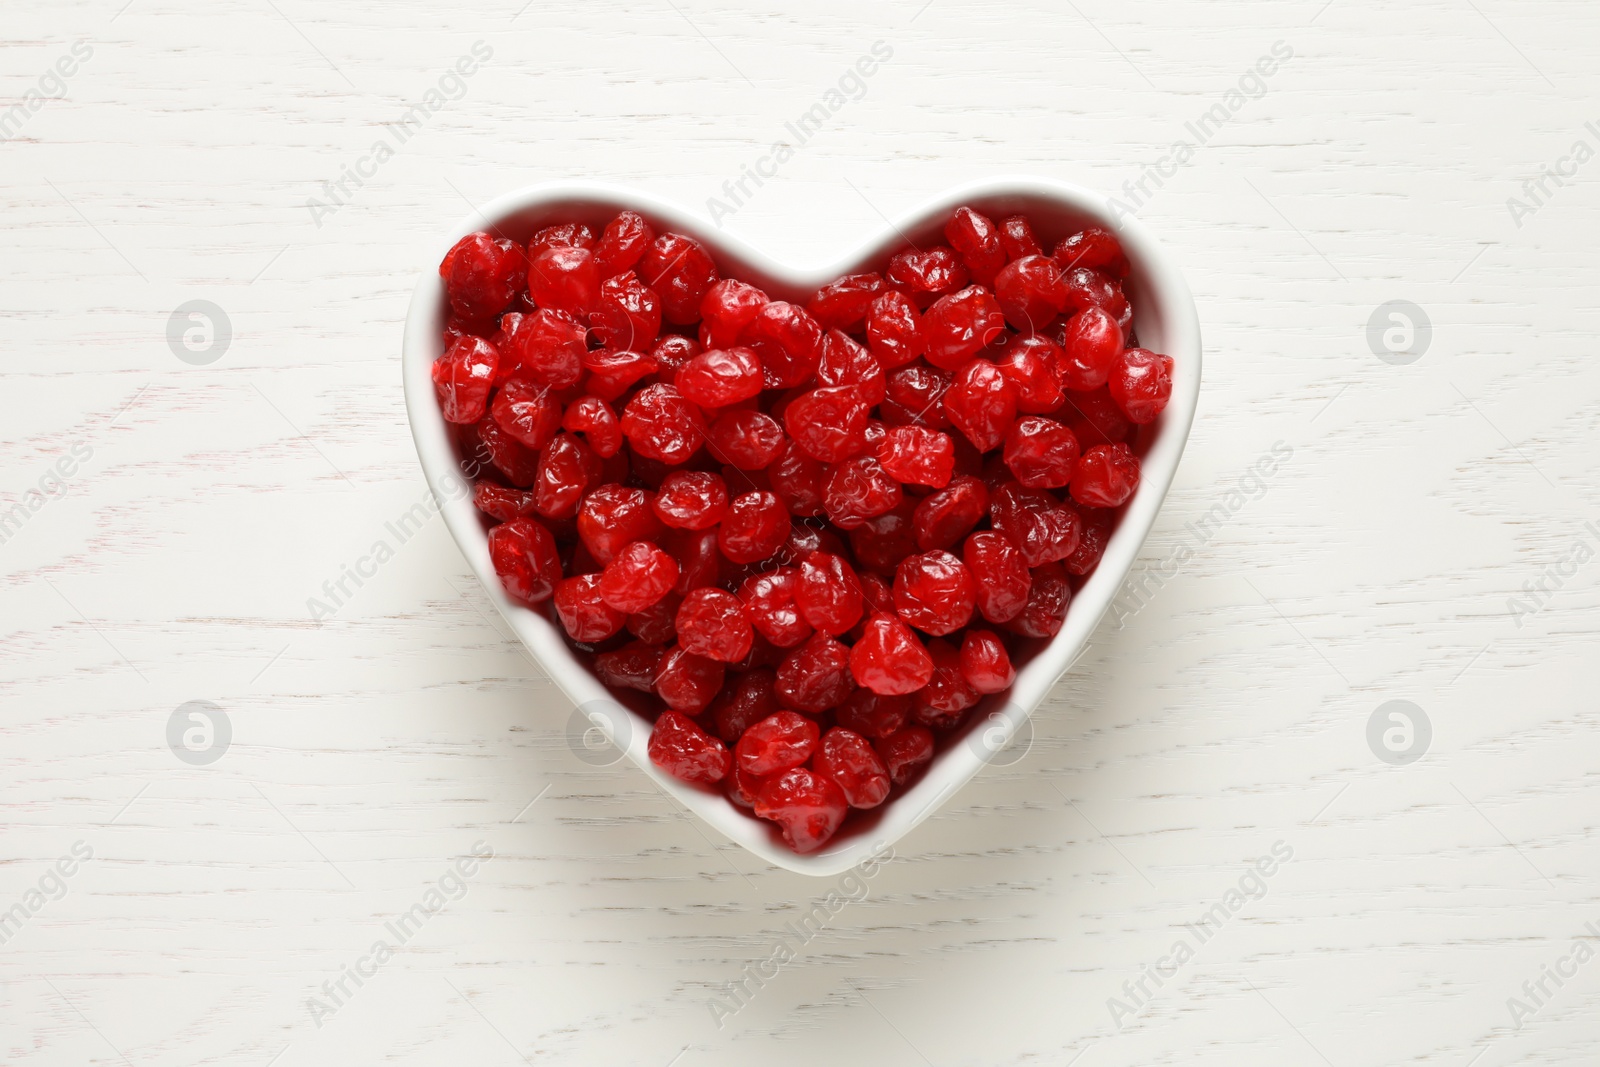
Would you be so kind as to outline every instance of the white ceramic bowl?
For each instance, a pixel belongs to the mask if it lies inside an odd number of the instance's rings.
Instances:
[[[986,181],[950,190],[915,209],[860,248],[831,265],[797,269],[771,260],[678,206],[630,190],[583,182],[536,185],[502,196],[443,234],[412,296],[401,355],[409,419],[423,469],[450,531],[494,603],[554,682],[630,758],[665,790],[719,831],[768,862],[799,873],[822,876],[838,874],[909,832],[1002,750],[1071,664],[1119,590],[1169,488],[1191,425],[1200,384],[1201,342],[1197,314],[1185,280],[1168,255],[1135,217],[1114,218],[1102,197],[1080,187],[1048,180],[1013,178]],[[656,768],[646,755],[651,722],[618,703],[546,614],[508,600],[489,560],[486,519],[474,508],[461,461],[435,399],[429,368],[441,351],[447,301],[435,265],[462,235],[486,228],[523,241],[544,225],[575,219],[599,229],[621,208],[636,210],[658,228],[694,236],[711,251],[723,274],[754,282],[775,298],[804,303],[818,287],[846,273],[879,268],[909,240],[919,245],[943,242],[942,230],[953,209],[965,203],[995,219],[1020,212],[1029,215],[1044,248],[1084,225],[1097,224],[1116,230],[1132,266],[1128,284],[1140,344],[1175,358],[1172,399],[1158,421],[1143,429],[1136,445],[1143,464],[1140,488],[1126,508],[1097,569],[1074,597],[1059,635],[1020,657],[1015,686],[973,711],[967,728],[942,742],[931,765],[916,785],[873,812],[857,813],[830,845],[811,855],[796,855],[780,840],[773,825],[737,808],[719,793],[680,781]],[[530,708],[549,727],[566,724],[567,709]]]

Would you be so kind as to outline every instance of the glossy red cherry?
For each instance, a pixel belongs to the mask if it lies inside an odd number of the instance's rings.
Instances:
[[[500,363],[498,351],[489,342],[474,336],[463,336],[455,340],[447,351],[432,365],[432,378],[438,403],[446,420],[455,423],[475,423],[483,417]]]
[[[721,781],[731,769],[731,757],[723,742],[707,734],[692,720],[675,710],[667,710],[658,718],[652,730],[648,746],[651,761],[676,777],[686,781],[710,784]]]
[[[869,618],[861,636],[850,650],[850,665],[852,676],[859,684],[877,694],[891,696],[912,693],[926,685],[932,673],[933,664],[926,649],[911,628],[896,615],[879,613]]]
[[[1173,361],[1170,356],[1158,354],[1142,348],[1128,348],[1113,363],[1107,383],[1110,394],[1131,422],[1142,425],[1152,422],[1166,406],[1171,396]]]
[[[555,585],[553,592],[553,605],[559,620],[570,637],[575,641],[589,643],[599,642],[619,632],[626,621],[625,613],[615,610],[605,603],[599,592],[600,575],[591,573],[563,579]]]
[[[1126,444],[1119,444],[1099,445],[1087,450],[1079,460],[1070,483],[1071,495],[1075,501],[1089,507],[1111,508],[1120,506],[1134,495],[1141,479],[1139,461]]]
[[[654,230],[640,215],[631,211],[622,211],[607,224],[593,249],[596,268],[602,278],[609,278],[634,268],[654,239]]]
[[[650,541],[635,541],[624,546],[604,568],[599,586],[600,596],[613,609],[629,614],[643,611],[667,595],[673,588],[679,576],[678,563]]]
[[[735,747],[734,755],[738,765],[748,773],[760,777],[769,777],[805,764],[819,745],[820,731],[815,721],[793,711],[781,710],[745,729]]]
[[[851,730],[835,727],[823,735],[813,761],[813,770],[823,777],[831,779],[839,786],[852,808],[869,809],[878,806],[888,797],[891,783],[887,768],[867,739]]]
[[[833,708],[843,701],[856,686],[850,670],[850,650],[842,643],[824,633],[814,633],[811,637],[790,652],[778,667],[776,689],[779,701],[787,707],[814,714]]]
[[[848,803],[840,787],[832,780],[803,767],[787,771],[763,785],[755,798],[754,809],[756,816],[777,822],[784,840],[798,853],[804,854],[816,851],[828,842],[841,825],[848,810]]]
[[[496,526],[489,532],[488,545],[491,561],[507,593],[513,598],[529,604],[539,603],[551,597],[556,583],[561,579],[561,566],[554,538],[546,527],[534,519],[519,518]]]
[[[719,589],[701,588],[688,593],[678,608],[674,626],[681,648],[710,660],[726,663],[737,663],[750,653],[753,636],[751,625],[740,599]]]

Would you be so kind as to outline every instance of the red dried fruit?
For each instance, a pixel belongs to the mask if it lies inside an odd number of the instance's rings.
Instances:
[[[665,477],[653,502],[654,513],[666,526],[692,530],[705,530],[718,524],[728,509],[728,493],[723,479],[715,473],[703,471],[674,471]]]
[[[886,695],[877,693],[869,688],[857,688],[834,713],[839,726],[871,739],[884,738],[900,730],[906,723],[910,707],[910,700],[904,695]],[[931,657],[927,666],[931,677]],[[854,661],[852,657],[852,668],[854,673]]]
[[[476,321],[488,319],[503,312],[525,287],[527,263],[524,249],[508,239],[498,239],[479,231],[462,238],[447,254],[441,264],[440,272],[451,308],[462,319]]]
[[[990,495],[986,486],[980,479],[967,475],[957,475],[947,487],[926,497],[917,504],[913,517],[914,540],[921,551],[948,549],[957,543],[982,520],[989,508]]]
[[[780,567],[768,572],[752,576],[744,581],[738,591],[752,624],[759,634],[778,648],[792,648],[812,635],[812,627],[800,616],[795,598],[799,577],[798,568]]]
[[[820,288],[807,305],[807,311],[827,329],[858,330],[861,326],[873,300],[885,290],[884,278],[876,273],[861,273],[844,276]]]
[[[630,614],[644,611],[669,593],[679,579],[678,563],[650,541],[634,541],[621,548],[603,570],[599,589],[602,599],[615,610]]]
[[[620,631],[626,621],[626,614],[607,605],[601,597],[599,587],[601,575],[592,573],[564,579],[556,584],[553,591],[553,605],[559,620],[570,637],[575,641],[589,643],[603,641]]]
[[[1084,525],[1078,548],[1062,562],[1070,574],[1078,576],[1087,575],[1095,569],[1109,540],[1114,520],[1113,513],[1105,509],[1089,508],[1083,511]]]
[[[987,286],[992,285],[996,276],[1006,264],[1007,255],[1001,244],[999,232],[991,220],[967,207],[959,207],[944,228],[945,236],[960,255],[974,282]]]
[[[820,730],[814,721],[793,711],[781,710],[748,727],[737,742],[734,755],[739,766],[749,774],[761,777],[769,777],[805,764],[811,757],[819,742]]]
[[[606,483],[591,491],[580,506],[576,526],[582,543],[596,563],[603,567],[611,562],[624,546],[634,541],[651,540],[663,530],[652,509],[652,495],[644,490]]]
[[[890,774],[892,783],[897,786],[905,786],[922,767],[931,762],[934,746],[932,733],[924,727],[912,725],[874,742],[874,748],[881,756]]]
[[[488,537],[488,549],[493,566],[509,596],[529,604],[539,603],[549,598],[562,575],[555,539],[544,525],[531,518],[518,518],[492,527]]]
[[[829,518],[837,527],[847,530],[856,528],[869,519],[887,512],[899,504],[902,496],[901,485],[883,470],[874,456],[856,456],[832,467],[822,486],[823,505]]]
[[[870,408],[860,393],[852,386],[813,389],[799,396],[789,403],[784,413],[784,423],[789,436],[806,453],[825,463],[838,463],[860,451]]]
[[[538,231],[528,244],[528,255],[533,258],[547,249],[562,247],[593,249],[596,244],[596,237],[588,225],[576,222],[566,222],[546,227]]]
[[[742,281],[724,278],[712,285],[702,300],[700,311],[704,343],[710,348],[729,348],[738,344],[744,330],[769,299],[766,293],[754,286]]]
[[[551,309],[577,317],[583,317],[597,305],[599,299],[601,278],[591,251],[580,247],[555,246],[544,250],[531,258],[528,267],[528,293],[536,307]]]
[[[980,531],[969,535],[963,549],[963,560],[975,584],[975,606],[984,619],[994,623],[1008,622],[1024,610],[1031,588],[1031,573],[1016,545],[1004,534],[998,531]]]
[[[1119,443],[1110,445],[1099,445],[1087,450],[1080,458],[1070,483],[1070,492],[1075,501],[1089,507],[1111,508],[1120,506],[1133,496],[1139,485],[1140,475],[1139,462],[1126,444]]]
[[[771,487],[792,514],[799,517],[819,515],[823,510],[822,484],[828,472],[824,464],[807,455],[792,442],[784,439],[786,443],[778,456],[766,469]]]
[[[798,583],[795,592],[795,602],[801,618],[815,630],[834,636],[847,632],[862,617],[863,603],[859,580],[853,568],[841,556],[817,550],[808,553],[800,563]]]
[[[607,224],[593,249],[596,268],[604,279],[634,268],[654,239],[654,230],[640,215],[631,211],[622,211]]]
[[[707,430],[707,448],[713,457],[740,471],[760,471],[771,465],[782,453],[788,442],[779,423],[770,416],[757,410],[733,409],[719,415]],[[753,480],[746,476],[737,480],[747,485]]]
[[[910,500],[903,500],[900,504],[884,514],[866,520],[859,526],[845,532],[857,567],[890,573],[898,562],[907,552],[916,550],[910,534],[910,519],[913,505]]]
[[[963,637],[959,655],[960,672],[969,686],[979,694],[991,694],[1001,692],[1009,688],[1015,680],[1016,673],[1004,644],[996,634],[981,630],[968,630]]]
[[[958,253],[948,246],[936,246],[924,251],[910,251],[899,253],[891,258],[887,272],[887,283],[918,297],[929,298],[952,293],[967,285],[970,276]]]
[[[706,708],[723,685],[725,668],[722,664],[691,653],[680,647],[670,649],[663,655],[655,680],[655,692],[671,709],[691,715],[697,715]]]
[[[575,517],[585,492],[603,481],[603,467],[600,459],[577,437],[563,433],[554,437],[541,452],[534,488],[534,508],[539,514],[552,519],[569,519]]]
[[[1111,396],[1105,386],[1089,392],[1070,392],[1066,394],[1066,402],[1058,417],[1071,428],[1083,448],[1128,441],[1134,428]]]
[[[926,336],[923,331],[923,319],[914,302],[902,292],[890,290],[875,298],[869,309],[865,322],[869,350],[882,367],[888,370],[914,361],[926,351]]]
[[[619,649],[597,654],[595,658],[595,667],[597,675],[603,683],[614,688],[631,689],[649,693],[653,692],[655,680],[664,652],[663,648],[640,642],[633,642]]]
[[[994,298],[1007,322],[1020,331],[1036,332],[1045,328],[1065,307],[1068,295],[1060,270],[1050,259],[1041,255],[1033,255],[1011,261],[999,273],[994,282]]]
[[[616,455],[623,441],[620,423],[611,407],[606,401],[594,396],[583,396],[573,401],[567,408],[562,420],[562,428],[571,433],[581,434],[592,451],[603,459]]]
[[[753,637],[752,627],[742,604],[736,596],[718,589],[700,588],[689,593],[678,608],[675,627],[681,647],[705,658],[726,663],[737,663],[750,653]]]
[[[912,718],[922,725],[942,731],[951,730],[960,724],[965,712],[978,702],[979,694],[961,674],[959,651],[948,642],[941,640],[930,641],[929,651],[934,663],[933,673],[928,684],[912,696]]]
[[[882,406],[886,422],[897,425],[914,424],[936,429],[949,424],[943,409],[943,399],[951,384],[951,376],[945,372],[922,363],[918,363],[896,369],[888,375],[886,382],[886,400]]]
[[[906,623],[893,614],[878,613],[868,619],[862,634],[850,651],[850,664],[852,676],[860,685],[880,695],[900,695],[914,692],[928,683],[933,667],[932,660],[919,638]]]
[[[504,430],[493,416],[494,407],[506,393],[502,392],[491,405],[491,417],[486,418],[476,425],[475,430],[478,437],[493,464],[513,485],[524,488],[532,486],[537,475],[538,451],[529,448]]]
[[[464,336],[456,339],[447,350],[432,366],[432,378],[438,403],[445,420],[454,423],[476,423],[483,417],[500,364],[499,353],[489,342],[475,336]]]
[[[866,738],[850,730],[836,727],[823,736],[813,762],[813,768],[817,774],[833,780],[840,788],[852,808],[865,809],[876,807],[887,798],[891,785],[887,768]]]
[[[598,300],[589,312],[587,321],[596,340],[605,347],[647,352],[655,343],[660,331],[662,316],[659,297],[629,270],[622,274],[608,277],[601,283]]]
[[[897,613],[909,624],[926,633],[938,636],[951,633],[965,625],[971,616],[975,605],[976,590],[972,577],[961,560],[947,551],[935,550],[905,558],[897,569],[893,588]]]
[[[781,711],[775,693],[775,672],[767,668],[757,668],[733,676],[708,709],[718,736],[726,743],[734,746],[752,725]]]
[[[1066,271],[1076,268],[1087,268],[1103,270],[1118,278],[1125,277],[1128,270],[1128,262],[1117,238],[1108,230],[1098,227],[1090,227],[1059,241],[1052,254],[1052,259],[1061,270]]]
[[[1007,624],[1008,629],[1027,637],[1050,638],[1060,631],[1071,598],[1071,588],[1065,569],[1057,562],[1033,569],[1032,583],[1027,603],[1022,612]]]
[[[1061,364],[1061,379],[1065,389],[1087,391],[1105,384],[1113,366],[1123,350],[1123,332],[1114,317],[1104,309],[1091,306],[1081,311],[1068,322],[1063,343],[1064,358]]]
[[[1125,332],[1131,321],[1131,308],[1118,282],[1108,275],[1097,270],[1079,267],[1066,272],[1063,279],[1067,294],[1067,310],[1080,311],[1089,307],[1099,307],[1111,314]]]
[[[803,768],[795,768],[764,784],[755,798],[754,809],[757,816],[774,821],[779,825],[783,838],[797,853],[806,854],[822,848],[838,829],[848,811],[848,803],[839,786],[830,779]]]
[[[999,229],[999,240],[1009,259],[1019,259],[1027,256],[1041,254],[1041,247],[1036,238],[1029,221],[1025,216],[1017,215],[1002,220]]]
[[[854,386],[861,400],[871,407],[881,403],[886,393],[886,376],[882,367],[869,351],[846,334],[836,329],[825,334],[822,353],[816,372],[816,379],[819,385],[826,387]]]
[[[770,558],[783,546],[789,535],[790,515],[774,493],[756,490],[733,498],[719,527],[718,542],[723,554],[734,563],[751,564]]]
[[[677,334],[668,334],[661,338],[651,353],[658,363],[658,380],[666,384],[675,384],[676,372],[691,359],[702,351],[702,347],[695,339]]]
[[[485,481],[477,483],[474,488],[474,504],[481,511],[498,521],[505,522],[515,518],[532,516],[535,512],[535,500],[533,492],[509,488]]]
[[[675,593],[669,593],[644,610],[627,615],[625,624],[628,631],[638,639],[650,644],[663,645],[676,639],[676,615],[682,599]]]
[[[695,589],[721,585],[726,561],[717,545],[717,532],[715,527],[700,531],[668,530],[661,538],[662,547],[680,563],[680,578],[673,590],[682,596]]]
[[[955,459],[953,443],[948,435],[916,426],[899,426],[888,429],[877,451],[877,458],[883,469],[900,482],[942,488],[948,484],[954,472]]]
[[[923,318],[923,330],[927,343],[926,358],[929,364],[953,371],[981,351],[1005,330],[1005,322],[1000,305],[989,291],[979,286],[974,286],[941,298],[930,307]]]
[[[974,360],[961,368],[943,398],[944,411],[949,420],[982,453],[1000,446],[1017,415],[1016,387],[995,365],[982,360]]]
[[[1152,422],[1167,405],[1171,394],[1173,361],[1170,356],[1158,354],[1142,348],[1128,348],[1114,361],[1107,381],[1108,391],[1131,422],[1142,425]]]
[[[675,465],[685,463],[704,443],[705,425],[701,413],[672,386],[658,383],[641,390],[625,407],[621,420],[621,427],[633,451],[644,457]]]
[[[1025,488],[1015,483],[1007,483],[991,492],[990,516],[993,527],[1007,536],[1020,552],[1025,563],[1031,567],[1066,558],[1076,549],[1081,535],[1082,519],[1075,509],[1045,491]]]
[[[528,449],[540,450],[553,438],[562,420],[562,409],[559,398],[547,387],[513,378],[497,393],[490,407],[491,416],[495,424],[513,439]]]
[[[842,643],[824,633],[815,633],[788,654],[777,669],[776,691],[780,702],[787,707],[814,714],[833,708],[843,701],[856,686],[850,668],[850,650]]]
[[[755,350],[763,365],[765,384],[767,388],[790,388],[804,384],[815,372],[821,356],[824,336],[822,327],[805,309],[783,301],[774,301],[763,305],[743,332],[742,342]]]
[[[1038,416],[1025,416],[1016,421],[1006,436],[1003,455],[1004,462],[1022,485],[1029,488],[1056,488],[1064,486],[1071,480],[1079,455],[1079,443],[1071,430],[1055,421]]]
[[[1065,400],[1060,384],[1058,368],[1063,357],[1060,347],[1043,335],[1013,335],[1003,351],[999,354],[996,365],[1015,387],[1019,412],[1026,414],[1048,414],[1060,408]]]
[[[689,325],[699,320],[702,301],[719,276],[714,261],[704,247],[694,239],[680,234],[662,233],[650,244],[635,268],[640,277],[660,295],[665,321],[677,325]]]
[[[731,768],[731,756],[723,742],[708,735],[692,720],[675,710],[668,710],[659,717],[654,725],[648,744],[648,753],[652,762],[674,776],[685,781],[710,784],[722,781]]]
[[[554,310],[541,308],[524,315],[508,316],[502,324],[503,338],[498,344],[503,361],[502,373],[563,390],[577,383],[583,372],[582,360],[587,350],[587,329],[578,320]]]
[[[763,390],[763,371],[761,363],[755,352],[748,347],[737,346],[709,350],[692,358],[679,369],[674,380],[675,386],[686,399],[704,408],[722,407],[757,396]]]

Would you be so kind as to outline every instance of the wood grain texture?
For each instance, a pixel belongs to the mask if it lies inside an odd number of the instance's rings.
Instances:
[[[1308,1064],[1591,1065],[1600,1035],[1600,963],[1585,962],[1519,1021],[1507,1006],[1597,925],[1595,644],[1600,566],[1572,546],[1600,547],[1600,375],[1594,356],[1600,162],[1589,162],[1517,226],[1505,202],[1594,133],[1600,12],[1574,1],[1047,2],[737,5],[729,2],[356,4],[345,0],[16,0],[0,29],[0,115],[82,40],[93,55],[0,146],[1,507],[9,508],[77,446],[90,457],[0,548],[0,912],[21,902],[25,920],[0,945],[0,1062],[8,1064],[632,1064]],[[880,40],[894,56],[725,226],[786,259],[826,261],[949,183],[1004,171],[1051,175],[1114,193],[1139,179],[1280,40],[1294,55],[1139,208],[1189,271],[1208,340],[1205,391],[1190,448],[1141,565],[1161,566],[1276,443],[1292,453],[1137,610],[1107,624],[1035,720],[1031,749],[958,793],[730,1019],[709,1006],[836,886],[765,867],[686,816],[628,764],[585,764],[569,745],[569,707],[500,625],[437,519],[408,541],[328,619],[307,609],[425,491],[403,416],[397,357],[405,300],[447,225],[487,198],[531,181],[576,176],[636,185],[700,209]],[[494,56],[335,212],[316,221],[306,207],[480,40]],[[307,1007],[481,840],[494,855],[321,1025]],[[1415,364],[1390,366],[1367,347],[1368,315],[1396,298],[1427,309],[1433,342]],[[1392,767],[1368,749],[1367,719],[1391,698],[1424,708],[1434,737],[1420,762]],[[224,307],[234,336],[221,360],[193,367],[167,347],[168,315],[194,298]],[[233,742],[210,766],[185,765],[166,747],[168,717],[194,699],[225,710]],[[1293,855],[1203,943],[1191,929],[1279,841]],[[1186,938],[1196,951],[1128,1018],[1108,1006]],[[79,843],[94,854],[58,883],[49,871]],[[1537,612],[1509,603],[1554,567]]]

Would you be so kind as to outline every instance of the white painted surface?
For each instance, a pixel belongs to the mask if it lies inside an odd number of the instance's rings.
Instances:
[[[7,507],[76,444],[91,458],[0,550],[4,586],[0,910],[20,902],[80,840],[94,855],[0,947],[0,1062],[8,1064],[661,1063],[1130,1064],[1589,1064],[1599,1035],[1600,962],[1589,961],[1516,1030],[1506,1003],[1595,921],[1595,561],[1582,563],[1537,613],[1516,618],[1507,599],[1598,536],[1594,246],[1600,229],[1592,160],[1518,228],[1505,200],[1593,132],[1599,14],[1579,3],[1422,2],[959,4],[661,5],[372,5],[294,1],[11,3],[0,58],[7,109],[81,39],[94,53],[0,150],[4,221],[0,459]],[[1159,565],[1276,441],[1293,453],[1132,618],[1105,626],[1040,718],[1032,752],[968,785],[720,1030],[707,1001],[818,899],[820,887],[708,838],[635,769],[584,765],[566,745],[567,708],[505,636],[438,521],[407,542],[334,618],[314,623],[305,604],[425,492],[403,418],[396,359],[405,298],[439,231],[472,202],[533,181],[572,176],[634,184],[699,209],[880,39],[894,56],[726,227],[783,259],[820,263],[943,186],[1000,172],[1034,172],[1112,191],[1138,178],[1279,39],[1295,54],[1139,211],[1187,266],[1208,338],[1207,380],[1188,456],[1144,557]],[[495,55],[339,212],[314,225],[305,205],[481,39]],[[496,855],[320,1028],[305,1006],[480,839]],[[1294,856],[1119,1030],[1107,1006],[1281,839]],[[1395,298],[1422,304],[1435,325],[1430,349],[1410,366],[1380,362],[1364,338],[1372,309]],[[169,314],[192,298],[225,307],[235,339],[215,364],[180,363],[164,340]],[[1391,698],[1416,702],[1434,727],[1426,757],[1393,767],[1368,750],[1367,718]],[[233,745],[209,767],[180,763],[164,740],[173,709],[197,699],[225,709]]]

